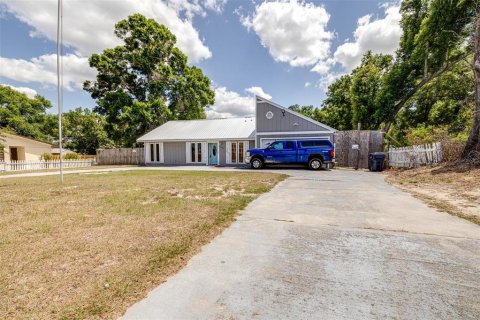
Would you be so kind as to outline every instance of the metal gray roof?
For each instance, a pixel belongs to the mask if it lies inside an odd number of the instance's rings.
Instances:
[[[181,120],[169,121],[137,139],[138,142],[143,142],[163,140],[190,140],[194,141],[199,140],[216,140],[255,139],[255,117],[249,117],[247,118],[208,119],[204,120]]]

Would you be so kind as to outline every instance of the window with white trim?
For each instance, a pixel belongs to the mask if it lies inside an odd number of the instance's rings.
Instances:
[[[227,141],[226,163],[229,164],[240,164],[244,163],[245,158],[247,150],[249,149],[249,141]]]
[[[187,142],[186,145],[186,162],[189,163],[205,163],[206,161],[206,142]]]
[[[164,162],[163,151],[163,143],[149,143],[147,148],[148,152],[147,162],[152,163],[162,163]]]

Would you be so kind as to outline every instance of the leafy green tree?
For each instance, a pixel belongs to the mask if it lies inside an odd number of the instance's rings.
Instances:
[[[437,78],[428,83],[406,102],[404,108],[399,112],[389,133],[396,141],[407,144],[419,142],[433,142],[433,140],[428,140],[426,135],[430,134],[431,139],[450,138],[454,138],[466,140],[472,119],[472,108],[474,100],[473,91],[474,84],[472,75],[469,64],[461,63],[452,68],[452,70]],[[418,136],[423,138],[415,140]]]
[[[43,97],[38,95],[34,98],[30,98],[23,94],[9,87],[0,85],[0,128],[20,135],[43,141],[48,141],[49,137],[43,131],[42,125],[46,117],[46,110],[51,107],[51,103]]]
[[[105,129],[106,125],[106,121],[105,117],[86,108],[77,108],[63,114],[62,126],[63,128],[63,146],[80,154],[95,154],[96,150],[100,148],[105,148],[114,147],[113,143],[109,138]],[[47,115],[43,125],[44,131],[51,137],[54,144],[58,142],[58,119],[57,115]]]
[[[294,111],[311,118],[316,120],[316,109],[313,105],[305,106],[301,106],[297,104],[287,107],[291,110]]]
[[[404,32],[397,55],[396,62],[381,92],[381,103],[384,107],[385,125],[385,131],[389,129],[391,123],[412,96],[428,83],[449,71],[456,65],[473,55],[472,71],[474,75],[475,97],[473,122],[465,150],[462,156],[467,157],[474,151],[480,153],[480,3],[476,0],[454,0],[450,1],[440,0],[423,1],[419,0],[404,0],[401,7],[402,19],[402,26]]]
[[[344,75],[331,84],[328,88],[326,99],[322,102],[321,117],[321,122],[322,122],[338,130],[349,130],[353,129],[352,122],[353,124],[352,113],[352,105],[350,97],[350,90],[352,77],[349,75]]]
[[[105,129],[105,117],[93,112],[88,109],[77,108],[64,114],[64,127],[65,147],[81,154],[96,154],[96,149],[101,148],[112,147],[114,143],[109,139]]]
[[[473,121],[472,128],[464,151],[462,157],[466,158],[475,152],[480,155],[480,9],[478,4],[476,10],[475,32],[473,37],[474,47],[474,52],[473,67],[475,86],[474,93],[475,97],[475,101]]]
[[[132,146],[139,136],[171,119],[192,119],[205,118],[205,107],[214,103],[214,92],[210,86],[210,81],[198,67],[187,65],[187,58],[176,46],[176,37],[164,26],[139,14],[134,14],[116,24],[115,29],[115,35],[125,43],[112,49],[105,49],[102,54],[93,54],[89,60],[90,66],[98,70],[96,82],[85,81],[84,87],[98,103],[95,111],[106,116],[106,127],[110,137],[119,146]]]
[[[355,127],[360,122],[362,129],[377,129],[382,120],[377,113],[378,103],[377,95],[383,83],[383,77],[388,72],[392,62],[392,57],[388,55],[374,54],[367,52],[362,59],[361,65],[353,70],[350,89],[350,99],[352,106],[352,126]]]
[[[4,142],[5,144],[4,136],[2,131],[0,128],[0,154],[4,153],[3,152],[4,146],[5,148]]]
[[[475,5],[473,0],[455,0],[451,1],[437,0],[428,1],[420,0],[404,0],[401,5],[403,35],[400,42],[400,47],[397,52],[395,62],[385,80],[379,94],[378,104],[382,106],[382,116],[385,120],[384,130],[388,131],[392,122],[409,99],[419,90],[429,82],[441,76],[471,53],[471,46],[465,46],[471,34],[470,30]]]

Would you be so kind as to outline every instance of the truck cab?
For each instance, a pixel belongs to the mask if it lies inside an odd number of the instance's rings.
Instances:
[[[333,167],[334,155],[334,146],[329,140],[315,139],[309,139],[307,140],[281,140],[275,141],[263,149],[251,149],[247,151],[245,162],[250,164],[251,168],[255,169],[259,169],[263,168],[267,165],[284,164],[302,164],[313,170],[317,170],[323,167]]]

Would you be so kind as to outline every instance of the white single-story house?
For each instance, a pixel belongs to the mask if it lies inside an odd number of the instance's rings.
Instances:
[[[327,139],[333,142],[335,129],[279,105],[266,99],[256,96],[256,117],[250,117],[219,119],[191,120],[179,120],[167,122],[136,140],[144,144],[145,158],[145,165],[237,165],[244,164],[246,150],[254,148],[263,148],[275,140],[288,139]]]
[[[0,137],[1,141],[0,142],[3,146],[3,150],[0,146],[0,161],[7,161],[5,162],[22,160],[33,161],[38,161],[44,153],[50,154],[52,147],[50,144],[34,140],[30,138],[8,133],[3,133]]]

